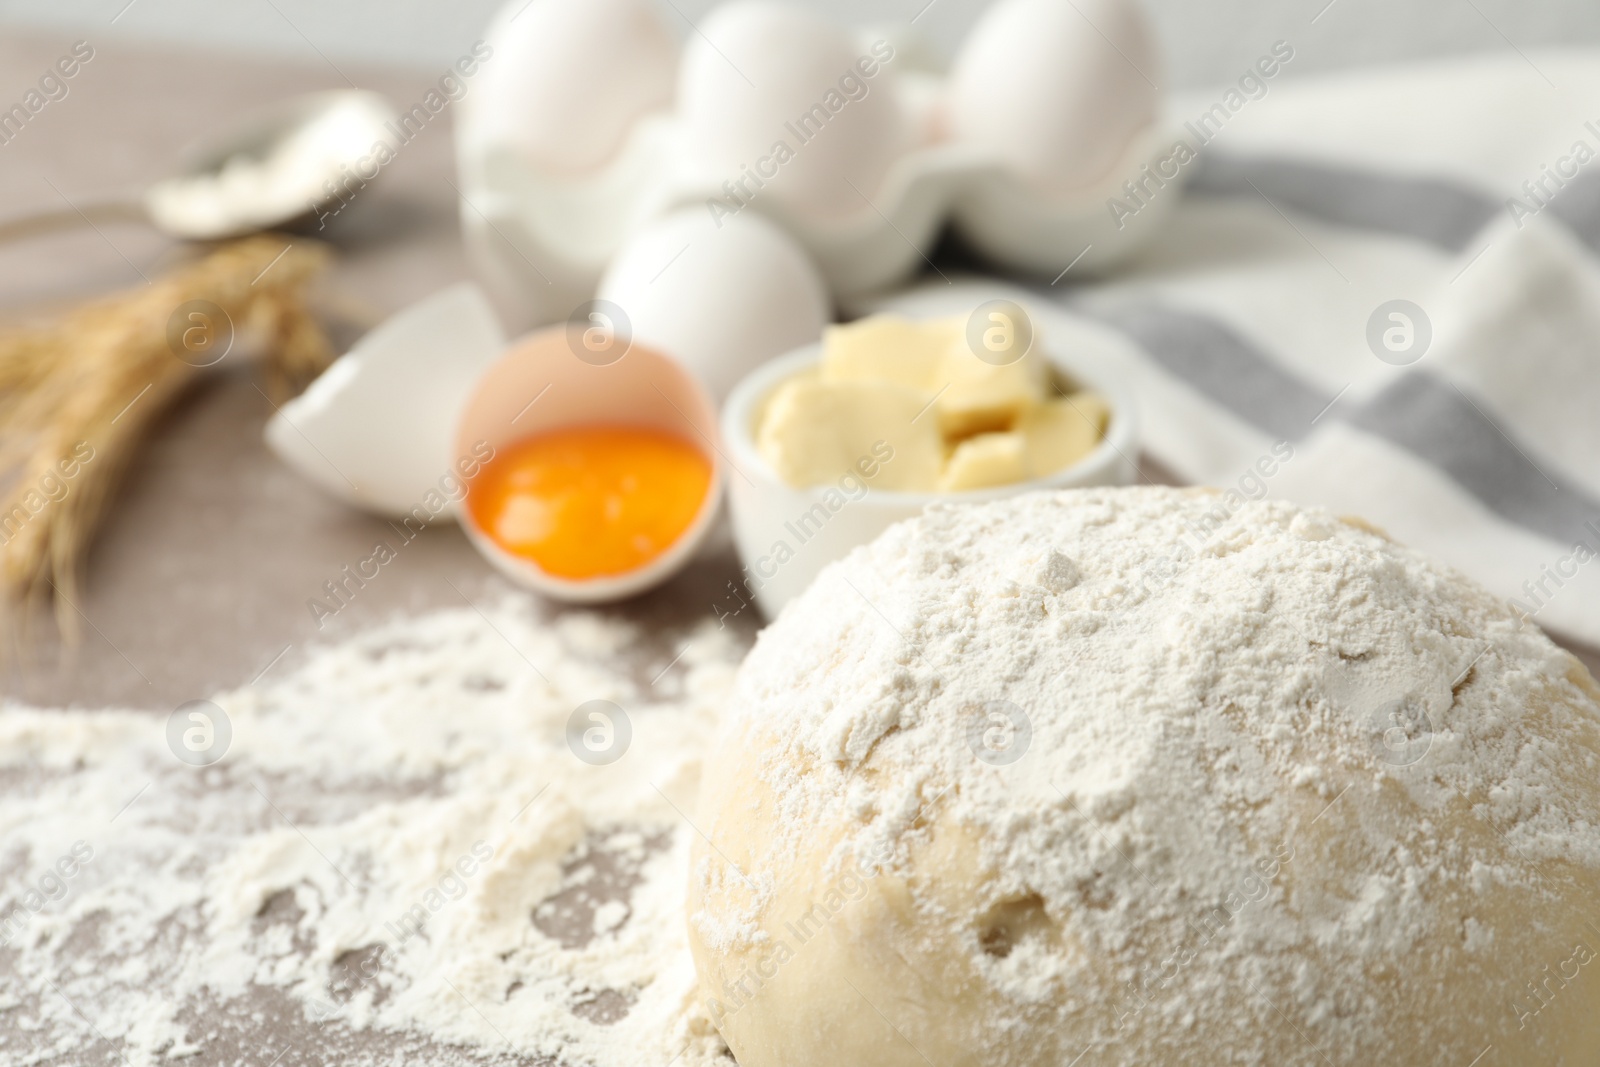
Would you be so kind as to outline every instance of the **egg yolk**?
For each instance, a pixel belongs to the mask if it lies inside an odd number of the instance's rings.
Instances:
[[[645,427],[592,426],[564,429],[525,438],[502,450],[473,478],[465,501],[478,526],[506,551],[530,559],[549,575],[577,580],[619,575],[636,569],[664,553],[691,525],[709,491],[712,466],[700,450],[670,433]]]

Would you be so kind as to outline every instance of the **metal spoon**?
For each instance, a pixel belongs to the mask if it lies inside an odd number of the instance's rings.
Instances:
[[[363,90],[333,90],[291,98],[246,116],[232,127],[207,138],[182,155],[178,172],[148,188],[139,201],[111,202],[36,214],[0,223],[0,242],[28,237],[83,223],[145,221],[173,236],[191,240],[220,240],[318,217],[371,182],[392,153],[394,139],[386,127],[398,121],[392,106],[379,94]]]

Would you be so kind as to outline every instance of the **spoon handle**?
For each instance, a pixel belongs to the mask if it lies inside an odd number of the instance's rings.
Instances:
[[[100,225],[133,222],[151,223],[142,202],[131,201],[110,201],[71,208],[39,212],[0,221],[0,244],[18,241],[86,224],[97,229]]]

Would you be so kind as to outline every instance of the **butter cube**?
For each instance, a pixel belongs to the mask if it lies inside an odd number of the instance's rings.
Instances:
[[[865,382],[834,383],[803,377],[786,382],[775,391],[761,419],[757,435],[757,449],[783,480],[796,487],[837,483],[849,473],[863,480],[870,487],[884,490],[933,491],[938,483],[943,449],[936,418],[925,410],[928,399],[923,392],[900,385]]]
[[[1037,349],[1000,365],[978,356],[969,343],[966,315],[922,322],[881,314],[826,330],[820,365],[782,386],[773,396],[757,434],[758,448],[784,479],[797,486],[832,483],[853,470],[875,469],[872,483],[884,489],[908,491],[956,491],[1017,483],[1052,473],[1081,460],[1099,444],[1110,415],[1101,397],[1084,391],[1067,398],[1055,397],[1050,363]],[[887,453],[894,457],[877,471],[872,460]]]
[[[1080,391],[1069,396],[1052,400],[1024,412],[1018,422],[1017,431],[1024,438],[1029,470],[1027,477],[1036,478],[1053,473],[1082,459],[1096,448],[1102,437],[1109,419],[1109,409],[1104,399],[1094,392]]]
[[[891,315],[876,315],[845,325],[825,329],[821,370],[822,380],[830,382],[873,382],[898,385],[922,391],[931,397],[944,383],[943,355],[962,338],[965,321],[959,318],[927,321],[914,321]]]
[[[941,430],[948,437],[962,437],[977,433],[1009,430],[1022,412],[1044,401],[1047,396],[1048,369],[1045,360],[1034,351],[1009,364],[995,365],[981,359],[969,349],[964,335],[947,349],[941,362],[941,379],[935,387],[939,391],[936,403]]]
[[[893,315],[878,315],[825,330],[821,375],[823,382],[870,382],[901,385],[934,397],[939,427],[946,437],[957,438],[981,432],[1008,430],[1023,409],[1046,399],[1047,368],[1043,359],[1033,352],[1011,363],[997,366],[978,358],[968,345],[966,316],[916,322]]]
[[[940,491],[958,491],[1010,484],[1025,480],[1028,476],[1028,460],[1024,435],[1016,432],[981,433],[961,441],[952,452],[939,481]]]

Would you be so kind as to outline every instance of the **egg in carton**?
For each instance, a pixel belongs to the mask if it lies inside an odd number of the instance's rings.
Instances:
[[[980,252],[1005,267],[1056,277],[1070,267],[1087,274],[1127,256],[1148,237],[1174,203],[1182,176],[1170,159],[1181,138],[1162,113],[1156,49],[1137,0],[998,0],[974,26],[947,73],[925,58],[908,35],[889,31],[853,34],[801,8],[765,0],[735,0],[716,9],[680,45],[648,0],[512,0],[490,27],[491,55],[457,125],[463,231],[477,271],[514,329],[561,320],[599,293],[626,314],[647,303],[683,319],[706,315],[787,317],[761,347],[768,356],[816,339],[830,298],[841,301],[900,282],[920,268],[947,219]],[[788,293],[788,303],[746,311],[741,288]],[[722,395],[752,355],[746,347],[742,366],[711,366],[707,382]],[[1138,211],[1114,210],[1132,182]],[[646,308],[640,330],[659,330],[658,313]],[[672,296],[649,292],[667,279]],[[712,331],[739,335],[737,321]]]

